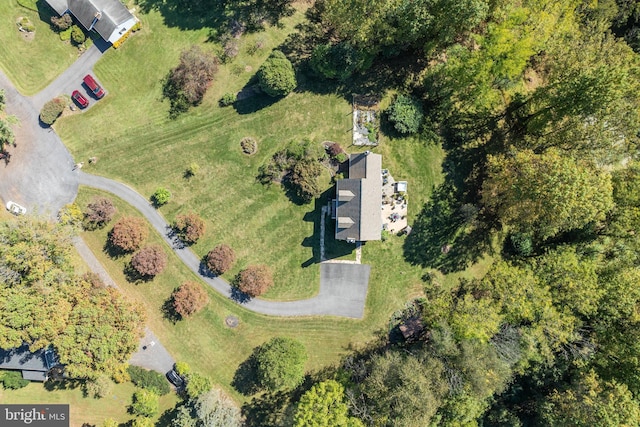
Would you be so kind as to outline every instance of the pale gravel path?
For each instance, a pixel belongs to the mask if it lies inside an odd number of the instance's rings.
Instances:
[[[147,326],[144,337],[139,342],[138,350],[131,357],[129,361],[131,365],[139,366],[148,369],[157,371],[164,374],[173,368],[175,361],[151,330]],[[111,277],[81,237],[76,237],[73,241],[75,248],[90,269],[100,277],[107,286],[119,288],[117,284]]]

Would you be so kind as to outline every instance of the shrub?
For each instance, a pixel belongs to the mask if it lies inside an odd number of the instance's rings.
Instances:
[[[158,372],[149,370],[136,366],[129,365],[127,369],[131,379],[132,383],[139,387],[153,392],[161,396],[168,394],[170,392],[170,388],[169,384],[164,376]]]
[[[162,272],[166,266],[168,259],[166,254],[159,245],[152,245],[144,248],[134,254],[131,260],[131,266],[141,275],[147,277],[153,277]]]
[[[186,376],[186,386],[185,390],[187,395],[190,399],[194,399],[212,388],[211,380],[209,378],[195,372],[192,372]]]
[[[257,142],[255,138],[249,137],[244,137],[241,141],[240,143],[242,150],[245,154],[250,155],[255,154],[257,151]]]
[[[231,60],[237,56],[239,52],[239,43],[237,39],[233,38],[232,38],[228,40],[227,40],[224,45],[223,51],[225,62]]]
[[[348,156],[346,153],[340,153],[334,157],[335,161],[339,163],[343,163],[347,161],[349,157]]]
[[[510,241],[513,248],[516,254],[521,256],[526,257],[530,256],[533,251],[532,235],[525,233],[516,232],[510,236]]]
[[[78,26],[74,24],[71,28],[71,38],[74,43],[79,45],[85,42],[86,38],[84,31]]]
[[[66,103],[63,97],[57,97],[44,104],[40,112],[40,120],[44,123],[48,125],[52,125],[56,120],[60,116],[64,110]]]
[[[78,205],[74,203],[66,204],[58,213],[58,218],[61,224],[68,225],[75,227],[79,227],[82,223],[84,215],[82,211]]]
[[[330,157],[334,158],[340,154],[341,154],[345,153],[344,149],[340,146],[340,144],[333,142],[329,142],[325,143],[325,149]]]
[[[193,162],[187,168],[185,172],[185,177],[190,178],[198,174],[200,167],[197,163]]]
[[[275,97],[284,96],[290,93],[297,85],[295,72],[291,63],[281,51],[275,50],[263,64],[258,71],[257,75],[261,89],[270,96]]]
[[[173,307],[175,312],[184,318],[194,314],[203,308],[208,303],[208,296],[206,291],[198,283],[190,282],[185,282],[172,293]]]
[[[400,133],[406,135],[416,133],[419,129],[424,117],[423,110],[420,102],[414,98],[404,95],[398,95],[388,111],[388,119],[394,124],[394,128]]]
[[[163,96],[169,99],[171,103],[170,115],[175,116],[186,111],[189,107],[198,105],[201,101],[218,68],[218,60],[216,56],[204,51],[199,46],[194,46],[190,49],[181,53],[179,65],[170,71],[165,81],[163,89]]]
[[[174,369],[179,376],[184,377],[190,374],[191,373],[191,369],[190,365],[186,362],[176,362],[174,366]]]
[[[60,32],[66,30],[70,28],[72,24],[72,19],[70,15],[66,13],[59,17],[54,17],[56,16],[51,17],[51,21],[52,25],[56,31]]]
[[[25,387],[29,384],[29,381],[22,378],[21,372],[17,371],[0,371],[0,381],[5,389],[10,389],[14,390],[19,389]]]
[[[59,36],[62,41],[68,41],[71,39],[71,35],[72,29],[70,28],[67,29],[59,32]]]
[[[115,224],[109,235],[109,241],[111,245],[125,252],[130,252],[139,248],[142,243],[148,236],[148,230],[144,221],[142,218],[134,217],[123,217]]]
[[[34,32],[35,30],[35,26],[28,18],[24,17],[20,20],[20,21],[19,25],[21,29],[27,32]]]
[[[84,273],[81,277],[81,279],[90,284],[93,288],[98,289],[103,289],[107,287],[107,286],[102,279],[97,273],[89,271],[89,272]]]
[[[219,103],[220,106],[223,107],[229,106],[233,104],[237,99],[237,97],[235,93],[227,92],[220,98]]]
[[[117,211],[117,209],[111,200],[107,198],[101,197],[99,198],[95,198],[88,204],[85,213],[84,211],[85,227],[90,228],[98,228],[103,226],[107,223],[110,222]]]
[[[291,338],[274,337],[269,341],[258,348],[255,353],[257,369],[257,378],[261,386],[269,390],[273,391],[284,388],[291,389],[296,387],[301,384],[304,378],[304,365],[307,359],[306,351],[303,344]]]
[[[100,399],[105,397],[110,394],[113,388],[114,384],[110,378],[105,375],[99,375],[95,380],[89,380],[84,383],[85,388],[85,392],[87,396],[92,397],[96,399]]]
[[[254,265],[248,267],[240,272],[238,275],[236,283],[238,288],[243,292],[253,297],[254,297],[264,294],[269,288],[273,286],[273,280],[271,270],[265,265]]]
[[[159,396],[155,393],[148,390],[143,389],[135,391],[132,397],[132,404],[130,408],[132,413],[144,417],[154,417],[157,413],[159,409]]]
[[[166,189],[161,187],[157,189],[156,189],[154,193],[152,194],[151,199],[155,206],[157,207],[167,204],[171,197],[171,193]]]
[[[217,246],[206,255],[206,264],[209,269],[216,274],[220,275],[232,268],[236,260],[236,255],[232,248],[224,244],[222,244]]]
[[[191,213],[178,215],[174,224],[174,229],[182,241],[187,244],[193,244],[205,233],[205,224],[203,219],[193,212]]]
[[[296,194],[304,203],[308,203],[320,195],[321,191],[318,183],[318,179],[322,172],[322,166],[315,160],[305,159],[295,163],[289,178],[290,183],[293,184]]]

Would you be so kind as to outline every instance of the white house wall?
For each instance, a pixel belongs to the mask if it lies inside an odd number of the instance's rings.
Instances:
[[[119,25],[117,29],[113,31],[113,32],[107,41],[113,43],[120,39],[121,37],[135,25],[137,21],[135,17],[133,17],[124,23]]]

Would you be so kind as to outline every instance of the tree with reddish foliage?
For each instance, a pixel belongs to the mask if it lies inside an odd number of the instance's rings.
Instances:
[[[206,291],[199,284],[192,282],[185,282],[172,293],[172,306],[177,314],[184,318],[194,314],[203,308],[208,303],[208,296]]]
[[[134,254],[131,260],[131,266],[141,275],[147,277],[152,277],[162,272],[166,266],[168,260],[167,256],[160,246],[156,245],[152,245],[144,248]]]
[[[195,213],[192,212],[187,214],[178,215],[174,224],[174,229],[182,241],[187,244],[193,244],[205,233],[205,225],[204,220]]]
[[[218,68],[218,58],[214,55],[201,49],[199,46],[194,46],[190,49],[181,53],[179,65],[170,71],[165,81],[163,92],[164,97],[168,98],[171,104],[170,115],[174,117],[188,110],[189,106],[195,106],[200,103]]]
[[[238,275],[236,283],[238,288],[243,292],[252,297],[255,297],[264,294],[269,288],[273,286],[273,279],[271,270],[265,265],[252,265],[241,271]]]
[[[117,209],[111,200],[107,198],[102,197],[98,198],[94,198],[93,201],[88,204],[85,213],[84,211],[85,224],[86,228],[99,228],[110,222],[117,211]]]
[[[232,268],[236,258],[235,253],[232,248],[224,244],[222,244],[217,246],[207,254],[206,261],[207,267],[216,274],[220,275]]]
[[[114,226],[109,236],[109,241],[111,245],[125,252],[130,252],[139,248],[142,243],[148,236],[148,230],[143,219],[138,217],[128,217],[124,216]]]

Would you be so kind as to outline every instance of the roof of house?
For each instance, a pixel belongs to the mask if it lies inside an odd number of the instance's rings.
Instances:
[[[336,240],[347,240],[352,239],[356,241],[381,240],[382,220],[380,212],[382,189],[381,167],[382,161],[381,155],[368,152],[357,154],[351,154],[349,160],[349,178],[337,181],[336,190],[337,194],[336,231]]]
[[[66,10],[70,11],[73,15],[87,30],[93,27],[103,39],[107,40],[118,27],[120,25],[130,20],[133,16],[123,4],[118,0],[45,0],[58,14],[63,14]],[[94,23],[95,18],[99,19]]]
[[[47,357],[48,349],[41,349],[34,352],[30,352],[28,345],[25,344],[20,347],[7,350],[0,349],[0,369],[13,369],[18,370],[40,372],[45,373],[56,364],[55,358]]]

